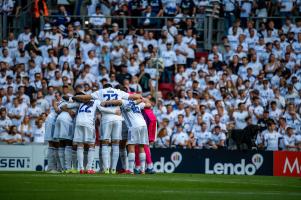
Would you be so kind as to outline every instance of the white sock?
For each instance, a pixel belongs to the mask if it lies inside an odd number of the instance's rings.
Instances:
[[[102,152],[103,166],[104,170],[108,169],[109,167],[109,154],[110,156],[109,151],[109,146],[107,145],[102,145]]]
[[[56,148],[54,150],[54,154],[56,165],[56,170],[61,171],[62,170],[62,166],[60,162],[59,153],[58,154],[59,150],[60,149]]]
[[[53,170],[55,169],[54,164],[54,159],[53,154],[54,156],[53,151],[54,153],[54,148],[52,147],[48,147],[47,155],[48,165],[48,170],[51,171],[49,170]]]
[[[86,169],[88,170],[92,170],[92,165],[94,160],[94,156],[95,150],[94,148],[89,148],[88,155],[88,161]]]
[[[72,150],[72,168],[77,170],[78,168],[77,153],[77,151],[76,150]]]
[[[79,170],[84,170],[84,151],[83,147],[77,147],[77,157]]]
[[[66,146],[65,149],[65,158],[66,166],[66,170],[70,170],[72,165],[72,146]]]
[[[108,169],[111,165],[112,159],[111,161],[112,155],[112,148],[109,144],[108,147]]]
[[[149,163],[151,164],[147,164],[147,168],[149,169],[153,169],[153,163]]]
[[[128,153],[128,159],[129,169],[132,173],[134,169],[135,157],[135,153]]]
[[[58,151],[58,155],[59,157],[60,163],[62,170],[65,170],[65,148],[63,147],[59,147]]]
[[[140,153],[139,155],[140,161],[141,165],[140,163],[140,168],[143,173],[145,170],[146,155],[145,153]]]
[[[124,170],[128,170],[128,164],[127,151],[125,147],[124,149],[120,149],[120,158],[122,166],[122,167]]]
[[[85,148],[84,151],[83,156],[84,154],[83,165],[86,166],[87,166],[88,161],[87,156],[88,156],[88,152]]]
[[[99,171],[102,172],[103,170],[103,164],[102,151],[102,147],[100,144],[99,151]]]
[[[112,147],[112,154],[111,165],[111,169],[112,169],[116,170],[117,162],[118,164],[119,154],[119,144],[113,144]]]

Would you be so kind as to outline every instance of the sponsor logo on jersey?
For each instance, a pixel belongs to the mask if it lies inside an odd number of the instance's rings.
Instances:
[[[155,162],[154,165],[154,170],[159,173],[173,173],[178,166],[179,166],[182,161],[182,154],[179,152],[173,152],[170,157],[170,161],[165,162],[165,157],[160,157],[160,161]]]
[[[262,155],[260,154],[254,154],[252,157],[251,161],[249,161],[245,159],[241,159],[239,163],[225,163],[227,162],[221,163],[223,162],[210,163],[210,158],[205,158],[205,173],[208,174],[217,174],[236,175],[254,175],[258,169],[263,165],[264,159]]]

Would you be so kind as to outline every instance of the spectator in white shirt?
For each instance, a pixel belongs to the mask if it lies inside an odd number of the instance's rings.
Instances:
[[[246,119],[249,115],[247,111],[246,112],[245,104],[243,103],[239,103],[238,106],[238,110],[233,113],[233,117],[235,122],[235,129],[240,129],[240,130],[245,128],[247,124],[246,121]]]
[[[183,129],[182,124],[176,124],[176,128],[177,128],[176,132],[172,135],[172,144],[179,148],[185,148],[190,147],[189,141],[189,137],[187,133],[182,131],[184,130]]]
[[[275,151],[279,150],[279,144],[280,138],[284,137],[277,131],[274,129],[276,128],[275,123],[274,121],[270,121],[269,123],[268,121],[268,129],[264,131],[263,135],[264,137],[264,145],[266,149],[266,150],[271,151]]]
[[[9,127],[12,126],[12,122],[10,118],[7,115],[6,109],[7,108],[4,107],[0,108],[0,138],[5,135],[9,131]]]
[[[30,125],[30,121],[28,116],[25,116],[23,121],[19,127],[18,130],[21,135],[22,135],[22,140],[23,138],[24,143],[31,143],[32,139],[32,126]]]
[[[189,51],[188,48],[187,44],[183,42],[183,36],[180,34],[179,33],[176,37],[176,42],[173,48],[173,49],[176,53],[177,59],[177,64],[181,64],[185,66],[186,66],[187,61],[188,51]]]
[[[33,33],[30,32],[30,28],[26,26],[25,28],[24,26],[24,32],[19,35],[18,39],[19,43],[21,40],[24,44],[24,46],[28,44],[26,43],[29,43],[31,34]]]
[[[101,12],[101,9],[98,5],[96,8],[96,13],[92,14],[92,16],[91,16],[89,21],[95,28],[99,28],[103,26],[104,24],[105,26],[106,20],[104,16]]]
[[[226,145],[226,136],[224,132],[222,131],[220,126],[218,125],[216,125],[213,129],[211,136],[212,146],[213,149],[224,149]]]
[[[161,82],[167,83],[171,83],[172,81],[172,76],[174,72],[177,67],[177,57],[175,51],[173,51],[172,46],[173,45],[169,42],[167,42],[166,47],[166,51],[163,51],[161,54],[161,56],[163,60],[164,67],[164,71],[162,74],[161,78]]]
[[[70,55],[69,52],[69,48],[67,47],[63,47],[63,54],[59,59],[59,63],[60,69],[62,69],[65,62],[68,62],[70,66],[71,65],[75,65],[73,64],[75,63],[74,56]]]
[[[17,144],[22,142],[22,136],[18,133],[17,128],[17,126],[13,125],[14,126],[10,126],[8,134],[7,134],[0,139],[1,140],[9,144]]]
[[[34,130],[33,131],[33,142],[36,143],[44,143],[45,133],[45,124],[42,118],[40,118],[36,120],[36,126]]]
[[[198,132],[194,132],[195,144],[192,145],[196,147],[194,148],[199,148],[203,149],[204,148],[208,149],[211,148],[212,144],[211,139],[211,132],[208,131],[208,128],[205,122],[204,121],[201,125],[201,130]]]
[[[89,52],[88,50],[88,55],[87,59],[84,60],[86,65],[89,65],[90,67],[90,73],[94,74],[95,76],[99,76],[100,72],[99,74],[99,66],[100,62],[98,58],[96,57],[95,52],[94,50],[90,50]]]
[[[8,109],[8,117],[12,120],[12,124],[17,127],[20,127],[18,126],[22,124],[21,123],[26,113],[22,112],[22,107],[20,105],[18,96],[17,98],[16,96],[13,100],[12,106]]]
[[[294,133],[294,129],[291,127],[287,127],[286,131],[286,135],[284,135],[284,140],[285,150],[290,151],[297,151],[297,145],[296,147],[297,142],[296,137]]]

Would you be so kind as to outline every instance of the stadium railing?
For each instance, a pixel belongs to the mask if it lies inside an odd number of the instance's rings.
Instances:
[[[224,22],[224,18],[218,18],[214,16],[209,15],[205,16],[198,16],[191,18],[195,24],[194,28],[196,29],[197,33],[197,38],[199,50],[208,50],[212,48],[212,44],[217,44],[221,42],[221,38],[225,33]],[[31,17],[29,12],[25,11],[27,12],[23,12],[18,16],[12,16],[14,20],[12,24],[3,23],[3,30],[0,35],[0,39],[6,38],[8,32],[13,32],[17,35],[22,32],[24,26],[33,27],[32,33],[43,29],[44,24],[47,22],[51,22],[59,16],[52,15],[45,17],[40,17],[39,27],[33,22],[33,18]],[[113,22],[118,22],[120,25],[119,30],[125,33],[129,29],[130,21],[140,21],[144,17],[130,16],[104,16],[104,18],[109,19]],[[80,21],[83,29],[86,30],[90,29],[90,25],[89,20],[91,16],[83,15],[69,15],[72,21]],[[160,25],[156,25],[143,28],[146,30],[151,30],[155,32],[161,32],[162,28],[166,23],[169,17],[150,17],[150,19],[154,21],[159,21],[162,23]],[[139,23],[137,24],[132,24],[135,28],[139,29],[144,27]],[[183,20],[183,17],[173,17],[173,19]],[[5,20],[3,15],[0,15],[1,20]],[[97,28],[92,28],[93,30],[97,30]],[[180,31],[182,29],[177,29]]]

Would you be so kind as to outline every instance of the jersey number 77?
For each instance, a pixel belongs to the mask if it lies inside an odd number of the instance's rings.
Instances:
[[[103,97],[106,98],[106,101],[113,100],[117,100],[118,98],[118,94],[103,94]]]

